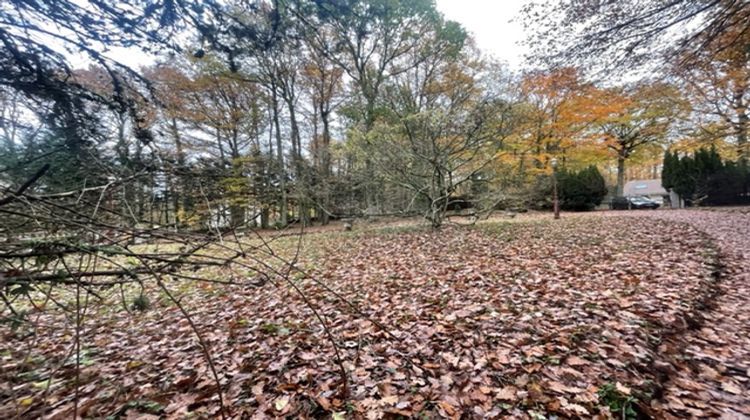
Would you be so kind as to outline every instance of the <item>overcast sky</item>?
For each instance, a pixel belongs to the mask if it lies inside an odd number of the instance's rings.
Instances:
[[[520,22],[510,22],[517,17],[521,8],[529,0],[436,0],[438,8],[446,18],[460,23],[473,34],[479,47],[486,52],[506,62],[515,70],[519,68],[523,59],[523,48],[517,44],[524,39],[525,35]]]
[[[444,14],[446,18],[461,23],[475,38],[479,47],[484,51],[508,63],[511,69],[518,70],[523,60],[523,49],[518,43],[524,39],[525,35],[520,22],[512,20],[518,17],[521,7],[529,0],[436,0],[438,9]],[[136,49],[122,49],[114,48],[106,54],[127,65],[134,67],[153,62],[147,55]],[[74,66],[86,66],[88,61],[82,54],[77,54],[71,57]]]

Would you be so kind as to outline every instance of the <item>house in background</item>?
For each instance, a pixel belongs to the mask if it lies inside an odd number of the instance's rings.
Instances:
[[[657,202],[663,207],[679,207],[680,201],[676,194],[668,192],[662,185],[661,179],[652,179],[648,180],[633,180],[626,183],[623,190],[623,195],[627,197],[638,196],[645,196]]]

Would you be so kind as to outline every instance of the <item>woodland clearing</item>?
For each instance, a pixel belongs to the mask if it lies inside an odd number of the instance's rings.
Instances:
[[[474,226],[445,226],[441,231],[415,225],[295,234],[268,241],[280,253],[291,257],[299,251],[297,266],[288,281],[247,282],[242,286],[172,279],[166,283],[188,312],[209,350],[221,384],[222,410],[217,387],[192,326],[162,292],[144,283],[148,309],[138,310],[131,303],[123,307],[120,288],[87,295],[78,361],[73,346],[75,320],[61,311],[29,309],[31,324],[1,326],[0,416],[68,418],[76,408],[84,418],[311,417],[314,418],[748,415],[747,215],[740,210],[714,211],[597,212],[589,215],[564,214],[562,220],[524,214],[512,220],[492,220]],[[75,298],[56,288],[51,297],[63,304]],[[124,301],[131,302],[141,291],[126,287]],[[226,275],[219,267],[212,275],[218,282]],[[311,308],[327,321],[325,330]]]

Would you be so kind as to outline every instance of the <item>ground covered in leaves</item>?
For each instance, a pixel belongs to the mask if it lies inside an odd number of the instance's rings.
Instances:
[[[736,224],[748,225],[747,215],[700,212],[640,212],[633,214],[565,216],[561,221],[533,217],[432,231],[420,228],[398,228],[372,232],[320,233],[305,235],[299,264],[306,273],[294,272],[288,282],[276,277],[264,285],[250,280],[244,287],[174,281],[169,283],[207,344],[221,384],[220,393],[190,322],[156,290],[149,290],[150,308],[144,311],[124,310],[115,291],[90,300],[84,321],[78,375],[72,343],[75,319],[52,310],[33,314],[37,330],[0,326],[0,416],[70,418],[76,406],[75,380],[78,376],[77,411],[85,417],[160,418],[216,417],[223,413],[235,418],[298,417],[325,418],[462,417],[613,417],[747,414],[747,333],[747,300],[724,289],[742,287],[723,279],[743,274],[747,294],[747,269],[735,261],[748,255],[747,236],[728,246]],[[734,331],[724,332],[721,321],[741,313]],[[723,278],[720,256],[733,261]],[[715,223],[725,227],[717,237]],[[295,239],[285,239],[293,249]]]
[[[750,219],[750,208],[725,208],[708,211],[672,211],[655,213],[654,217],[671,222],[689,224],[707,233],[718,247],[721,258],[721,280],[707,300],[695,324],[687,333],[668,339],[660,349],[663,361],[662,366],[667,377],[662,398],[654,404],[663,416],[675,418],[700,417],[749,418],[750,414]]]

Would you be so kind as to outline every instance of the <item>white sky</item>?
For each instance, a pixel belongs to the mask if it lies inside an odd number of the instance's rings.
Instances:
[[[437,6],[446,18],[461,23],[474,37],[478,46],[486,53],[506,62],[512,70],[519,70],[523,61],[524,48],[518,44],[525,38],[525,33],[520,22],[512,20],[519,17],[520,8],[530,0],[436,0]],[[114,48],[107,55],[121,62],[134,68],[154,61],[148,55],[135,49],[128,49]],[[72,61],[75,66],[85,66],[87,59],[79,54],[72,57]]]
[[[518,70],[523,62],[523,47],[517,44],[526,37],[521,22],[511,20],[518,17],[522,6],[529,0],[436,0],[438,9],[444,14],[446,18],[461,23],[475,38],[479,47],[484,51],[508,63],[511,69]]]

